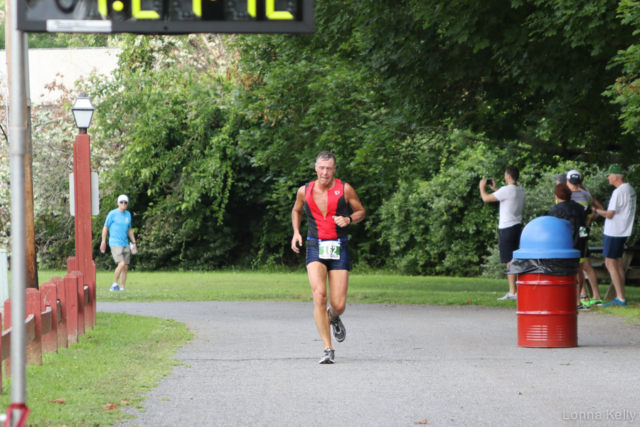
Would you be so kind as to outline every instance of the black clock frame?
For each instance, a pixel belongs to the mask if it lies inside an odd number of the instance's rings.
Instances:
[[[302,20],[289,21],[283,20],[237,21],[198,21],[140,20],[120,22],[111,20],[111,31],[94,31],[109,33],[131,33],[135,34],[158,35],[201,33],[288,33],[292,34],[301,33],[313,33],[314,0],[300,0],[302,7]],[[46,17],[39,21],[26,20],[27,5],[25,0],[19,0],[18,5],[18,29],[25,32],[47,32]],[[93,31],[55,31],[58,32],[95,32]],[[80,21],[99,21],[97,20],[76,20]]]

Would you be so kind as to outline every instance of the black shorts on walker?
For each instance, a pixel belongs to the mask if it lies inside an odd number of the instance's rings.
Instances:
[[[498,240],[501,263],[509,263],[513,257],[513,252],[519,248],[520,238],[522,231],[522,224],[516,224],[516,225],[502,229],[498,229]]]

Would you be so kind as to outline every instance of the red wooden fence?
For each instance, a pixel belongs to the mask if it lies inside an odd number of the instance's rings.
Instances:
[[[55,277],[41,286],[39,291],[32,288],[27,288],[26,320],[27,330],[27,364],[42,364],[42,352],[57,352],[58,348],[63,348],[78,342],[78,335],[84,335],[86,330],[93,329],[96,322],[96,294],[95,283],[85,284],[83,273],[79,271],[73,271],[63,278]],[[11,298],[4,302],[5,311],[4,328],[2,334],[0,350],[0,360],[5,362],[5,374],[10,376],[11,370],[10,364],[11,340]],[[2,377],[0,371],[0,394],[2,391]]]

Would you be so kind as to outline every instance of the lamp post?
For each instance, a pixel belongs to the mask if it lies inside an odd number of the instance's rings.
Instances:
[[[80,134],[86,134],[87,130],[90,126],[93,114],[95,108],[92,104],[90,99],[87,97],[85,93],[80,93],[79,97],[75,100],[73,105],[71,108],[74,118],[77,127],[79,128]]]
[[[79,285],[78,294],[79,298],[84,298],[84,286],[88,286],[90,301],[95,301],[96,289],[96,268],[92,256],[92,182],[90,144],[90,139],[87,133],[95,109],[90,99],[82,92],[71,108],[78,131],[73,146],[73,192],[71,196],[74,200],[72,213],[75,217],[75,256],[67,259],[67,271],[69,275],[74,271],[82,273],[82,279],[83,283]],[[85,326],[92,328],[95,323],[95,312],[85,312],[79,303],[78,322],[78,334],[84,334]],[[94,178],[95,184],[97,183],[97,174]],[[97,197],[97,185],[94,189]]]

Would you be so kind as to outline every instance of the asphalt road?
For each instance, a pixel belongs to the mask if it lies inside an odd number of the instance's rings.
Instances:
[[[145,396],[144,412],[129,408],[137,417],[120,426],[415,426],[428,420],[428,426],[609,426],[640,425],[640,327],[619,317],[592,313],[579,313],[579,348],[543,349],[517,347],[517,317],[514,309],[467,306],[420,306],[349,304],[342,318],[347,330],[347,340],[336,344],[336,364],[317,365],[323,349],[313,322],[311,303],[260,302],[174,302],[170,303],[98,303],[98,310],[171,318],[185,323],[196,335],[176,356],[183,364]]]

